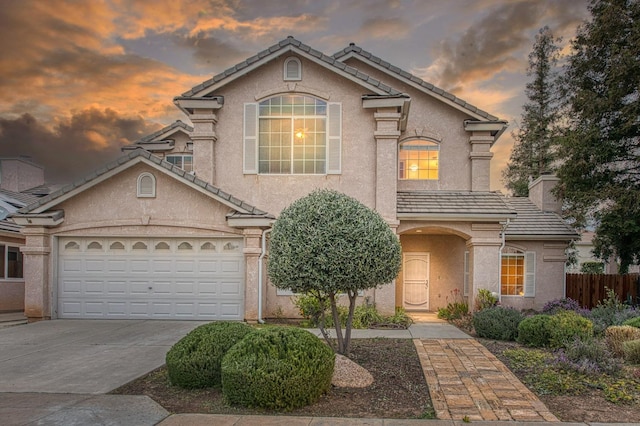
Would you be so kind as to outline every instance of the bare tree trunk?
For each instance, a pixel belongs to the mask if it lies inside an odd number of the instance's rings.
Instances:
[[[335,344],[331,338],[325,326],[326,322],[326,299],[324,296],[323,298],[319,291],[318,293],[314,295],[318,300],[321,313],[318,319],[318,325],[322,335],[325,340],[331,349],[336,352],[337,348]]]
[[[331,304],[333,318],[334,322],[334,326],[336,331],[336,336],[338,351],[336,351],[340,354],[344,354],[344,341],[340,321],[335,294],[331,294],[329,297]]]
[[[352,328],[352,324],[356,302],[357,295],[357,291],[349,291],[347,292],[349,299],[349,310],[345,329],[345,333],[344,346],[342,354],[348,357],[350,353],[351,332]]]

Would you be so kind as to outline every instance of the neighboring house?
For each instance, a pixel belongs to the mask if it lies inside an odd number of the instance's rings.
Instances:
[[[125,148],[126,155],[91,175],[20,210],[13,220],[25,227],[26,315],[33,320],[48,318],[161,318],[255,320],[279,315],[298,316],[289,294],[268,284],[266,266],[269,227],[284,207],[317,188],[329,188],[348,194],[378,211],[400,238],[403,250],[403,269],[394,283],[364,293],[383,313],[392,313],[397,305],[412,310],[434,310],[447,304],[458,289],[472,305],[479,288],[501,293],[502,303],[519,308],[541,308],[548,300],[563,297],[565,247],[577,236],[557,215],[559,204],[549,193],[556,180],[546,175],[531,184],[531,199],[508,198],[489,190],[491,147],[505,130],[507,123],[353,45],[330,57],[290,37],[195,87],[173,100],[194,127],[179,121]]]
[[[21,227],[6,218],[27,205],[36,201],[38,197],[36,189],[41,187],[44,183],[43,168],[24,157],[6,158],[0,158],[0,312],[19,311],[24,310],[25,288],[23,274],[23,256],[20,250],[25,245],[25,238],[20,232]]]
[[[583,231],[579,240],[575,241],[576,262],[567,268],[567,273],[582,273],[582,265],[586,263],[592,263],[597,262],[603,265],[604,274],[618,274],[618,264],[613,258],[609,262],[605,262],[600,259],[596,258],[593,252],[594,247],[593,240],[596,234],[592,231]],[[640,265],[629,265],[629,273],[640,273]]]

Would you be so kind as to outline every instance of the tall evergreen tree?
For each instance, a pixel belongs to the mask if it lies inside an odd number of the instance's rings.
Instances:
[[[557,192],[565,198],[568,216],[580,227],[592,223],[596,225],[595,254],[606,260],[610,255],[619,260],[621,273],[627,272],[628,266],[640,261],[640,114],[640,0],[593,0],[590,6],[591,20],[582,24],[572,45],[573,51],[566,68],[563,89],[567,103],[567,124],[559,151],[563,161],[558,173],[561,181]]]
[[[556,68],[558,60],[560,38],[555,38],[549,28],[545,26],[539,32],[528,58],[528,66],[527,73],[532,79],[526,86],[525,92],[528,98],[528,102],[524,104],[521,125],[517,132],[512,133],[515,143],[507,167],[503,172],[503,181],[508,189],[516,196],[527,196],[529,180],[534,179],[545,173],[553,171],[555,155],[555,137],[556,125],[559,116],[558,93],[558,74]]]

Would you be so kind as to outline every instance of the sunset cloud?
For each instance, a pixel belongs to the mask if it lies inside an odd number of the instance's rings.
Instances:
[[[58,0],[1,0],[0,21],[0,155],[29,155],[46,166],[48,176],[63,179],[120,154],[121,146],[178,119],[187,120],[173,104],[172,98],[290,35],[330,55],[353,41],[368,51],[447,90],[486,111],[510,121],[520,116],[525,78],[526,58],[538,29],[547,23],[568,44],[577,24],[586,17],[586,3],[561,0],[487,0],[469,1],[372,0],[365,2],[286,0],[118,0],[84,1]],[[500,163],[509,151],[509,143],[500,141],[495,148],[494,170],[502,167]]]
[[[66,183],[83,175],[122,155],[121,147],[147,134],[160,129],[159,125],[150,124],[141,117],[127,118],[121,116],[112,109],[100,110],[91,108],[78,112],[68,119],[61,119],[52,126],[45,126],[28,113],[12,120],[0,118],[0,139],[1,155],[10,157],[27,156],[44,166],[46,179],[50,182]]]

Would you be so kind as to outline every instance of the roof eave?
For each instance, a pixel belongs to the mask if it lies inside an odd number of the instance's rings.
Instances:
[[[43,226],[54,227],[64,222],[64,211],[59,210],[43,213],[16,213],[9,218],[18,225],[23,226]]]
[[[373,84],[371,84],[355,75],[345,71],[343,69],[321,59],[292,44],[289,44],[274,51],[237,71],[232,73],[197,90],[192,90],[184,93],[181,97],[185,98],[198,97],[211,93],[243,76],[265,64],[278,57],[289,52],[294,52],[302,57],[336,73],[364,87],[375,94],[386,95],[391,94]],[[337,60],[333,62],[341,62]]]
[[[457,213],[398,213],[397,216],[400,219],[404,219],[434,221],[465,221],[490,222],[503,221],[507,219],[511,219],[516,217],[516,213],[505,213],[483,214]]]
[[[565,241],[570,241],[577,238],[579,236],[576,234],[557,234],[553,235],[547,234],[509,234],[508,231],[505,234],[505,239],[508,241],[513,241],[517,240],[522,241],[544,240]]]

